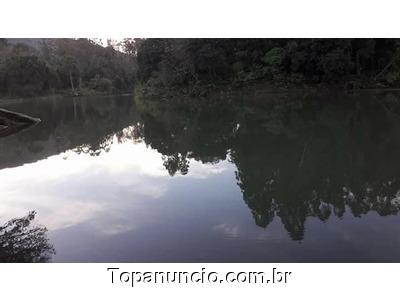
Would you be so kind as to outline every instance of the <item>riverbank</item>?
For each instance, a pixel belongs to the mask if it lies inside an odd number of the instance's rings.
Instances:
[[[1,97],[0,95],[0,106],[3,104],[7,104],[16,103],[21,101],[25,101],[27,99],[37,99],[39,100],[53,98],[67,98],[71,99],[72,98],[77,99],[85,97],[93,96],[97,96],[101,97],[106,96],[118,96],[131,95],[134,93],[131,91],[125,91],[127,92],[115,93],[100,93],[96,92],[92,93],[77,93],[79,94],[66,93],[62,92],[43,95],[34,96],[28,97]]]
[[[327,95],[330,100],[335,96],[344,95],[357,95],[361,93],[375,93],[379,94],[391,92],[400,92],[400,88],[394,87],[388,87],[380,85],[367,85],[362,88],[346,88],[341,84],[326,84],[306,83],[279,85],[267,80],[258,80],[239,84],[230,82],[220,82],[213,84],[207,84],[189,85],[185,87],[169,86],[154,86],[147,84],[136,85],[135,95],[141,98],[160,100],[166,100],[181,101],[197,99],[216,101],[224,99],[231,101],[234,99],[240,99],[240,101],[251,101],[245,99],[251,99],[253,103],[255,98],[259,102],[270,102],[273,98],[274,102],[278,102],[286,98],[285,94],[292,93],[298,94],[300,98],[316,95],[320,96]]]

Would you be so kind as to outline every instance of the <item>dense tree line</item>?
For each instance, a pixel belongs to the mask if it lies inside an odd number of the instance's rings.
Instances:
[[[111,46],[103,47],[87,39],[28,39],[24,40],[0,39],[0,96],[31,96],[63,91],[74,94],[85,94],[93,92],[111,93],[131,90],[133,86],[135,73],[135,59],[131,56],[116,50]]]
[[[279,85],[297,84],[302,83],[337,84],[346,88],[360,88],[374,86],[400,86],[400,42],[395,39],[148,39],[144,40],[136,40],[135,47],[139,69],[138,73],[140,80],[150,87],[184,87],[189,88],[189,92],[197,93],[200,86],[224,82],[240,84],[257,80],[267,80]]]
[[[149,91],[168,88],[178,88],[192,94],[199,95],[221,83],[240,85],[259,80],[266,81],[282,87],[300,84],[319,84],[336,85],[345,88],[386,87],[400,87],[400,41],[396,39],[132,39],[128,38],[116,43],[110,40],[106,48],[89,39],[0,39],[0,96],[25,96],[47,94],[52,92],[67,91],[74,94],[86,94],[92,92],[106,92],[131,91],[137,78]]]

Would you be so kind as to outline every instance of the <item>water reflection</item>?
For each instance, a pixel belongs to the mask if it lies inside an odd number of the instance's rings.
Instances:
[[[8,136],[16,133],[35,124],[41,120],[29,116],[6,110],[0,108],[0,138]]]
[[[131,259],[151,261],[160,258],[182,261],[202,257],[206,260],[218,260],[234,251],[228,241],[214,238],[215,233],[243,242],[237,246],[246,261],[280,258],[286,261],[290,255],[278,250],[266,254],[249,240],[267,240],[269,249],[285,247],[296,253],[297,260],[305,260],[305,252],[316,253],[329,262],[334,256],[369,259],[362,249],[368,238],[361,240],[353,239],[353,245],[344,252],[321,254],[314,243],[294,247],[278,234],[279,221],[292,240],[313,242],[317,237],[330,247],[349,240],[348,236],[360,236],[354,217],[365,217],[370,227],[380,224],[370,213],[382,216],[396,215],[400,209],[400,175],[398,171],[400,139],[400,100],[397,94],[322,95],[295,93],[286,98],[281,95],[258,94],[230,95],[219,99],[170,101],[125,97],[74,100],[73,106],[70,99],[15,104],[14,109],[40,116],[43,121],[34,128],[3,139],[0,144],[0,161],[2,189],[3,210],[14,211],[16,201],[21,209],[31,205],[44,211],[51,210],[45,220],[52,232],[68,232],[68,241],[82,242],[78,236],[105,236],[109,238],[123,236],[126,243],[130,238],[143,244],[128,244],[134,253],[125,255]],[[384,254],[384,245],[397,243],[395,227],[387,227],[384,236],[388,237],[374,255]],[[33,199],[24,203],[16,191],[21,183]],[[329,226],[346,227],[339,233],[327,232],[313,220]],[[253,218],[253,227],[246,224],[249,210]],[[183,238],[197,246],[180,246]],[[69,232],[78,225],[86,224],[77,232]],[[352,214],[354,220],[346,219],[346,211]],[[95,244],[92,249],[100,249],[105,245]],[[234,201],[239,191],[241,203]],[[76,253],[70,260],[78,261]],[[58,244],[65,244],[60,237]],[[254,228],[267,229],[261,232]]]
[[[304,225],[307,217],[317,217],[323,222],[333,214],[341,218],[347,205],[355,217],[373,210],[382,215],[396,214],[400,208],[400,185],[398,169],[399,155],[400,104],[397,97],[390,95],[348,96],[341,101],[330,101],[329,97],[312,99],[312,95],[301,101],[252,105],[215,102],[201,104],[200,108],[185,104],[150,101],[139,101],[139,107],[142,113],[145,142],[160,151],[165,157],[164,164],[172,176],[178,170],[183,174],[189,173],[188,158],[193,158],[204,163],[222,161],[230,152],[230,159],[237,167],[236,178],[244,199],[251,211],[257,225],[265,228],[277,215],[294,241],[304,239]]]
[[[11,103],[7,107],[8,109],[40,117],[42,121],[34,127],[14,135],[2,138],[0,144],[0,169],[19,166],[28,163],[38,161],[74,148],[83,149],[82,151],[94,152],[103,149],[107,149],[107,142],[116,133],[129,126],[136,117],[130,99],[122,97],[104,97],[96,99],[90,98],[82,98],[78,100],[58,97],[45,99],[30,99],[20,102]]]
[[[0,262],[14,263],[17,262],[48,262],[55,253],[54,247],[49,243],[49,239],[47,237],[47,231],[46,227],[31,225],[35,218],[36,212],[32,211],[26,217],[11,219],[3,225],[0,225]]]

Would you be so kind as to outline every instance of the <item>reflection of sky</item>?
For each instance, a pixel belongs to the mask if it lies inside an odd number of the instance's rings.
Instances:
[[[50,239],[57,251],[54,261],[225,261],[292,261],[377,260],[392,260],[397,257],[400,246],[400,229],[397,216],[379,217],[374,211],[361,218],[354,218],[347,212],[342,220],[332,217],[324,223],[315,218],[307,218],[305,239],[301,242],[291,241],[278,216],[266,229],[256,226],[249,209],[244,202],[235,177],[235,166],[226,160],[215,164],[204,164],[190,159],[189,174],[170,176],[163,165],[161,154],[142,143],[117,143],[115,138],[109,151],[96,156],[68,151],[34,163],[14,168],[0,170],[0,221],[26,215],[29,210],[37,210],[37,222],[48,227]]]
[[[85,221],[103,212],[111,213],[113,209],[119,209],[120,201],[129,197],[131,202],[138,201],[162,198],[168,186],[168,182],[172,180],[162,163],[161,155],[156,151],[148,148],[142,143],[128,143],[118,144],[115,140],[109,152],[104,152],[99,156],[91,156],[87,154],[78,154],[72,151],[49,157],[44,160],[14,168],[0,170],[0,210],[2,219],[23,215],[29,210],[36,210],[41,221],[51,230],[58,229]],[[228,167],[228,163],[224,162],[216,165],[204,165],[195,161],[190,161],[190,173],[184,177],[196,179],[203,179],[213,174],[221,173]]]

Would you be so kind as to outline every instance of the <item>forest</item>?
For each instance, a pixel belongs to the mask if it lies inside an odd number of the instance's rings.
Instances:
[[[132,91],[135,73],[135,60],[129,55],[116,50],[111,45],[104,47],[89,39],[0,39],[0,96],[7,97],[33,96],[53,94],[63,94],[78,95],[96,93],[118,93]]]
[[[137,51],[138,79],[148,87],[174,87],[185,88],[190,93],[197,94],[202,92],[204,87],[226,83],[237,86],[256,81],[264,81],[283,88],[299,85],[310,84],[328,85],[346,89],[400,87],[400,44],[398,39],[145,39],[136,42]]]
[[[84,95],[96,93],[114,93],[133,92],[135,87],[148,94],[166,94],[170,90],[197,96],[205,95],[209,90],[224,85],[237,88],[256,82],[261,82],[282,88],[311,85],[330,86],[346,90],[369,88],[400,88],[400,41],[396,39],[141,39],[127,38],[119,41],[116,45],[111,43],[106,46],[96,43],[96,39],[82,39],[0,39],[0,97],[33,96],[51,94],[61,94]]]

